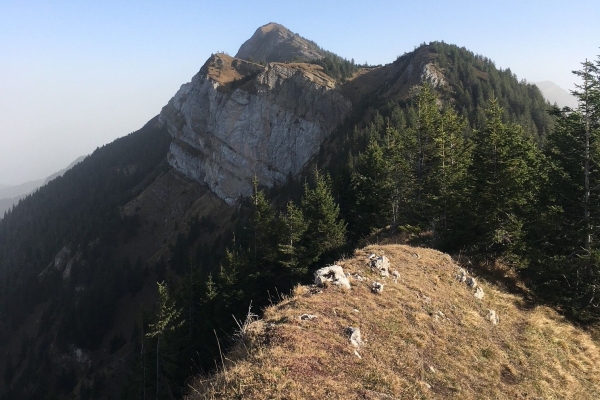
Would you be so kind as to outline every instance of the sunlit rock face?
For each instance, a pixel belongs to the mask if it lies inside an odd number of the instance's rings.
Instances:
[[[270,63],[265,66],[230,57],[222,53],[212,56],[190,83],[185,84],[162,110],[160,120],[168,129],[173,139],[168,158],[169,164],[192,179],[205,183],[220,197],[230,204],[252,193],[252,180],[257,177],[261,185],[271,186],[297,174],[318,150],[321,143],[347,116],[352,104],[336,90],[335,82],[314,65],[299,64]]]

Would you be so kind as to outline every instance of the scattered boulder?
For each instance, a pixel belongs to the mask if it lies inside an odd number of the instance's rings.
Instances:
[[[365,278],[357,273],[354,274],[350,276],[352,277],[352,278],[356,280],[361,282],[365,280],[367,278]]]
[[[317,318],[317,316],[312,314],[303,314],[299,317],[301,321],[302,320],[312,320],[316,318]]]
[[[350,343],[355,347],[360,347],[364,345],[364,343],[362,342],[360,329],[352,327],[347,327],[345,332],[349,335]]]
[[[466,271],[462,268],[459,268],[458,274],[456,275],[456,279],[461,283],[465,282],[467,279],[467,275]]]
[[[373,282],[372,287],[371,289],[373,293],[380,294],[383,290],[384,285],[378,282]]]
[[[400,275],[398,271],[397,270],[393,270],[391,274],[393,278],[395,284],[396,283],[397,283],[398,278],[399,280]]]
[[[369,258],[370,262],[370,267],[378,271],[383,278],[389,276],[389,267],[390,263],[388,258],[385,255],[381,256],[376,256],[375,254],[371,254]]]
[[[475,297],[480,300],[483,299],[484,295],[484,293],[481,287],[477,287],[474,294]]]
[[[499,318],[496,312],[495,311],[490,309],[491,310],[488,310],[487,320],[489,320],[493,325],[497,325],[499,322]]]
[[[468,277],[466,280],[467,286],[468,286],[474,289],[478,287],[476,280],[472,277]]]
[[[322,268],[318,269],[314,274],[314,281],[316,285],[321,286],[325,286],[329,283],[349,289],[351,288],[350,283],[341,266],[337,265],[332,265]]]

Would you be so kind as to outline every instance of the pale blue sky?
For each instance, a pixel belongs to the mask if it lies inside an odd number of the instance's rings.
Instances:
[[[188,82],[212,52],[225,51],[233,55],[258,27],[269,22],[278,22],[327,49],[360,63],[385,64],[422,43],[439,40],[465,47],[495,61],[497,66],[511,69],[520,78],[530,82],[551,80],[568,90],[575,79],[570,73],[586,58],[595,59],[600,47],[600,1],[381,1],[324,1],[282,2],[255,0],[219,2],[189,1],[59,1],[0,0],[0,183],[13,184],[46,176],[62,168],[81,155],[92,152],[95,148],[137,129],[158,113],[183,83]]]

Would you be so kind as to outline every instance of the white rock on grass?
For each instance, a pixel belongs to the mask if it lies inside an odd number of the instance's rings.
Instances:
[[[474,296],[478,299],[480,300],[483,299],[484,295],[484,293],[481,287],[477,287],[474,293]]]
[[[478,285],[476,281],[473,277],[468,277],[466,281],[467,285],[468,286],[474,289],[477,288]]]
[[[380,294],[383,290],[384,285],[378,282],[373,282],[372,287],[371,289],[373,293]]]
[[[461,283],[465,282],[467,279],[467,275],[466,271],[462,268],[459,268],[458,274],[456,275],[456,279]]]
[[[490,309],[491,310],[488,310],[487,320],[489,320],[493,325],[497,325],[499,322],[499,318],[496,312],[495,311]]]
[[[370,267],[378,271],[382,277],[386,277],[389,276],[389,269],[390,263],[388,258],[385,255],[381,256],[376,256],[372,258],[370,257]]]
[[[350,289],[351,287],[350,283],[341,266],[337,265],[332,265],[317,270],[314,274],[314,284],[321,286],[325,286],[328,282],[334,285]]]
[[[352,327],[346,327],[346,332],[349,336],[350,342],[353,346],[358,348],[359,347],[363,346],[364,344],[361,338],[361,334],[360,329]]]

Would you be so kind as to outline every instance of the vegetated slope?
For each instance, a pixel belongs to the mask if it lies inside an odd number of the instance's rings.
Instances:
[[[471,127],[480,128],[485,117],[484,111],[490,98],[497,98],[510,121],[521,124],[527,131],[534,132],[542,138],[549,130],[551,119],[546,112],[548,105],[538,87],[517,78],[510,69],[498,69],[492,60],[455,45],[442,42],[432,42],[420,46],[413,51],[404,54],[391,63],[380,67],[362,69],[341,88],[342,93],[353,101],[357,109],[364,108],[376,109],[383,114],[396,104],[403,106],[425,81],[436,88],[441,101],[450,105],[470,121]]]
[[[154,118],[142,129],[98,149],[81,163],[19,202],[0,223],[0,364],[4,372],[1,390],[8,398],[40,398],[43,394],[69,392],[90,366],[95,364],[96,356],[89,352],[108,345],[108,340],[103,344],[104,337],[112,329],[114,313],[124,305],[118,300],[128,292],[136,293],[141,290],[147,276],[146,259],[136,262],[137,253],[127,251],[120,247],[134,236],[143,223],[139,216],[122,214],[121,208],[147,188],[155,178],[169,169],[165,161],[169,140],[166,131],[160,128]],[[100,359],[108,354],[99,352]]]
[[[373,245],[355,252],[354,257],[337,262],[350,276],[352,288],[298,286],[292,295],[266,309],[263,318],[244,326],[242,338],[231,353],[225,355],[218,374],[197,378],[187,399],[232,398],[257,399],[355,398],[360,399],[424,398],[495,399],[557,398],[566,399],[595,399],[600,397],[600,348],[596,337],[575,327],[548,307],[531,305],[522,295],[509,293],[503,288],[475,277],[485,296],[480,300],[474,296],[474,289],[456,279],[460,267],[447,255],[434,250],[398,245]],[[399,279],[383,278],[368,266],[368,256],[372,253],[389,257],[392,269],[399,271]],[[357,347],[350,343],[348,327],[359,328],[363,344]],[[377,295],[370,289],[374,281],[384,283],[384,290]],[[497,325],[490,320],[490,309],[500,318]],[[314,319],[300,318],[305,314],[315,315]]]

